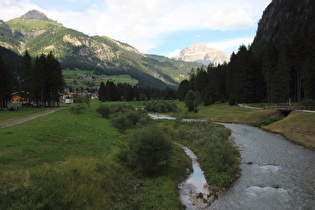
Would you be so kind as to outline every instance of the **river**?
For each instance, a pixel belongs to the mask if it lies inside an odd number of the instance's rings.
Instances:
[[[315,209],[315,152],[300,146],[294,144],[277,134],[273,134],[251,126],[236,124],[222,124],[226,127],[232,130],[232,134],[236,145],[240,150],[242,159],[241,168],[242,170],[240,178],[222,195],[208,209],[253,209],[257,210],[262,209]]]
[[[315,210],[315,152],[303,147],[292,143],[280,135],[271,133],[258,128],[241,124],[236,124],[220,123],[231,130],[235,145],[239,148],[241,155],[241,163],[240,167],[242,171],[239,179],[224,193],[219,196],[218,200],[214,201],[211,206],[206,209],[215,210],[220,209],[227,210],[235,210],[240,209],[245,210],[249,209],[262,210],[270,209],[285,210],[293,209],[310,210]],[[180,195],[183,202],[187,207],[187,209],[198,209],[194,205],[187,203],[187,192],[181,190]],[[158,119],[175,119],[168,116],[154,115]],[[196,172],[202,175],[199,181],[203,182],[203,173]],[[190,157],[189,152],[185,151]]]

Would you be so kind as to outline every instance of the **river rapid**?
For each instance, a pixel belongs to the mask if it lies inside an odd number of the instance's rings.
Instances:
[[[232,130],[232,135],[236,145],[240,150],[242,159],[241,168],[242,170],[240,178],[207,209],[253,209],[257,210],[262,209],[315,209],[315,152],[292,143],[287,140],[280,135],[270,133],[254,127],[238,124],[222,124],[226,127]]]

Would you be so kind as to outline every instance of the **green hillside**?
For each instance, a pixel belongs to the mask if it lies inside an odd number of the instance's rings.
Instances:
[[[102,80],[105,84],[108,81],[112,81],[115,83],[124,83],[132,85],[135,85],[139,82],[128,75],[114,75],[110,76],[102,75],[97,75],[90,71],[78,70],[63,70],[63,74],[65,82],[67,87],[70,87],[78,89],[98,89]]]
[[[168,87],[176,87],[182,80],[187,78],[192,68],[199,66],[201,64],[181,61],[176,61],[165,57],[152,55],[143,54],[128,44],[117,41],[105,36],[91,36],[72,29],[66,28],[61,24],[51,20],[46,17],[41,17],[38,11],[30,11],[34,17],[37,15],[36,19],[29,19],[27,15],[0,23],[0,45],[19,54],[23,54],[27,48],[31,56],[35,57],[43,53],[47,54],[52,51],[61,64],[63,69],[77,69],[91,71],[95,74],[102,75],[129,75],[137,80],[139,85],[144,86],[163,88]]]

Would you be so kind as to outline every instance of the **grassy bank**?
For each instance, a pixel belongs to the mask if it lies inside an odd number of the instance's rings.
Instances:
[[[298,111],[292,111],[286,118],[282,120],[263,127],[265,129],[269,131],[278,133],[284,136],[289,140],[300,145],[302,145],[315,151],[315,113],[304,112]]]
[[[140,176],[132,170],[120,163],[116,155],[126,146],[128,135],[132,130],[122,133],[111,126],[110,121],[101,117],[95,110],[99,104],[91,104],[89,109],[78,115],[71,114],[67,109],[14,126],[0,129],[0,209],[50,209],[54,208],[67,209],[181,209],[182,205],[178,198],[177,183],[184,177],[186,169],[189,165],[189,159],[179,147],[173,147],[174,152],[172,156],[169,172],[158,177],[150,177]]]
[[[197,113],[189,113],[183,102],[177,102],[178,106],[181,111],[178,113],[172,113],[175,115],[180,115],[194,117],[199,118],[210,119],[214,121],[223,122],[241,123],[250,124],[267,116],[275,112],[275,110],[254,109],[246,108],[238,106],[230,106],[226,104],[219,104],[208,106],[204,106],[200,105],[198,108],[199,112]],[[292,142],[296,143],[311,149],[315,151],[315,113],[296,111],[294,111],[285,118],[279,121],[273,123],[267,126],[263,126],[262,128],[272,132],[278,133],[282,135]]]
[[[181,114],[179,115],[186,116],[196,118],[210,119],[213,121],[219,122],[242,123],[248,124],[269,115],[270,114],[274,112],[273,110],[255,109],[251,109],[238,106],[230,106],[226,104],[217,104],[209,106],[204,106],[202,105],[198,106],[198,113],[188,112],[183,102],[177,102],[178,107],[181,111],[178,113],[172,113],[176,115]]]

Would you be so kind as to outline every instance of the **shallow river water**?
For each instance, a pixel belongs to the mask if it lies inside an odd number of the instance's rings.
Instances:
[[[268,209],[283,210],[299,209],[304,210],[315,210],[315,152],[298,145],[293,144],[280,135],[267,132],[255,127],[239,124],[233,124],[221,123],[226,127],[231,129],[235,144],[239,148],[241,155],[241,175],[238,179],[227,191],[220,195],[218,199],[210,206],[205,209],[240,210],[254,209],[257,210],[270,210]],[[197,165],[196,175],[193,183],[188,179],[181,184],[199,183],[195,185],[196,189],[203,189],[203,184],[200,188],[200,184],[204,183],[203,173],[200,168],[196,157],[190,155],[191,151],[184,149],[187,153]],[[187,196],[188,191],[182,190],[180,192],[181,199],[188,209],[198,209]],[[152,115],[151,117],[157,119],[176,119],[168,116]]]
[[[222,124],[232,130],[232,134],[236,145],[240,149],[242,160],[241,168],[242,170],[240,178],[235,183],[235,184],[216,200],[208,209],[277,209],[315,209],[315,152],[300,146],[295,145],[279,135],[270,133],[257,128],[245,125],[235,124]]]

